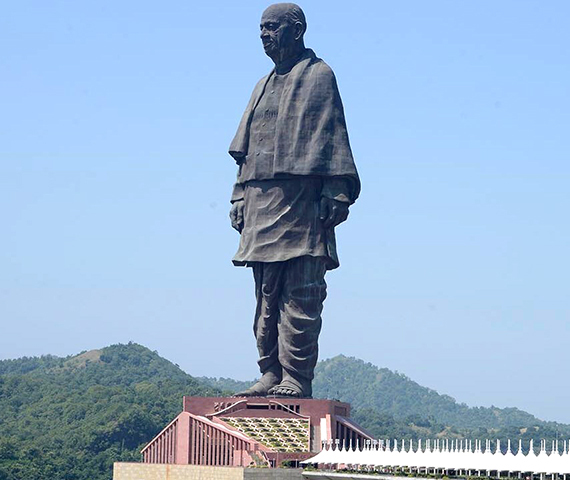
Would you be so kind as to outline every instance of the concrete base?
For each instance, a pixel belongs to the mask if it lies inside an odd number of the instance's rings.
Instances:
[[[365,474],[319,471],[304,471],[299,469],[263,468],[221,467],[186,465],[158,464],[131,463],[114,463],[113,480],[399,480],[403,477],[397,477],[390,475],[373,475]],[[417,477],[413,480],[434,480],[424,477]]]
[[[113,474],[113,480],[303,480],[302,469],[260,468],[225,467],[219,467],[188,465],[162,464],[128,463],[114,463]]]

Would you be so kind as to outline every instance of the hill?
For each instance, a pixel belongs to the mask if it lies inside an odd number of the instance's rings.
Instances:
[[[50,356],[0,361],[0,480],[51,480],[55,479],[82,480],[111,479],[113,461],[140,461],[139,449],[181,411],[181,395],[217,395],[220,391],[204,385],[156,353],[136,344],[113,346],[66,358]]]
[[[363,426],[378,437],[425,438],[431,436],[442,437],[524,439],[556,438],[561,435],[570,435],[570,426],[552,422],[544,422],[532,415],[516,408],[472,407],[459,403],[451,397],[422,386],[405,376],[360,360],[341,355],[317,363],[313,385],[314,398],[336,399],[350,403],[353,408],[353,416]],[[225,379],[200,378],[213,387],[235,392],[252,383]]]
[[[461,404],[448,395],[442,395],[434,390],[421,386],[404,375],[385,368],[380,368],[364,361],[340,355],[319,363],[316,369],[314,388],[317,396],[328,398],[336,397],[350,403],[357,409],[369,408],[391,415],[396,419],[401,420],[413,415],[425,418],[433,418],[443,424],[463,428],[482,428],[493,429],[507,427],[529,427],[544,423],[532,415],[516,408],[499,408],[469,407],[465,404]]]
[[[173,418],[180,412],[182,395],[220,395],[239,390],[250,383],[229,379],[195,378],[184,372],[177,366],[141,345],[131,343],[127,345],[116,345],[64,358],[49,356],[0,361],[0,480],[110,480],[113,461],[140,461],[140,449]],[[570,426],[545,422],[517,409],[471,408],[414,382],[407,377],[353,358],[340,356],[318,363],[314,385],[315,396],[321,398],[336,398],[354,404],[353,417],[376,436],[386,438],[466,437],[471,438],[554,438],[570,435]]]

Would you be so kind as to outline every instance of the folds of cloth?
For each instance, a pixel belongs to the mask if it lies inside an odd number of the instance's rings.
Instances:
[[[325,229],[319,217],[319,206],[323,180],[315,177],[291,177],[293,178],[252,181],[246,183],[244,195],[244,227],[241,233],[239,248],[232,262],[238,266],[250,265],[255,262],[281,262],[304,256],[321,257],[325,260],[327,270],[339,267],[334,229]]]
[[[311,385],[318,356],[318,338],[321,328],[321,314],[326,294],[326,283],[324,279],[326,268],[326,259],[322,257],[302,256],[281,262],[257,262],[252,264],[256,290],[257,305],[254,324],[254,332],[259,353],[259,365],[262,373],[275,369],[278,364],[283,372],[283,380],[297,387],[298,396],[311,397]]]

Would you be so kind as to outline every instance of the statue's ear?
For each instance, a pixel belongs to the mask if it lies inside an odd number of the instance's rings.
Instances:
[[[296,41],[301,40],[305,32],[305,27],[302,22],[296,22],[294,26],[295,31],[295,35],[294,37]]]

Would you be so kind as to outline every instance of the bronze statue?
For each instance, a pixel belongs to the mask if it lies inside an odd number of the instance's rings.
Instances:
[[[359,196],[360,184],[349,143],[342,104],[333,72],[312,50],[305,48],[303,37],[306,30],[305,15],[299,6],[291,3],[278,3],[266,9],[261,18],[261,38],[265,52],[275,64],[275,68],[256,85],[229,151],[239,168],[232,195],[230,216],[233,227],[241,233],[239,249],[233,260],[234,265],[253,267],[257,304],[254,323],[254,332],[259,353],[260,381],[237,396],[277,396],[312,397],[311,385],[317,360],[322,307],[326,296],[325,272],[338,267],[334,228],[347,218],[350,206]]]

